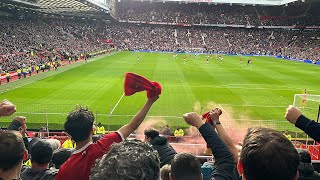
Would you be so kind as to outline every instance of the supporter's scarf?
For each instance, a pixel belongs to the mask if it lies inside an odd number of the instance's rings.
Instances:
[[[147,97],[149,98],[160,95],[162,91],[162,89],[161,85],[157,82],[152,82],[143,76],[132,73],[126,73],[125,77],[125,81],[124,86],[125,95],[128,96],[135,94],[136,92],[145,91],[146,89],[147,93]]]

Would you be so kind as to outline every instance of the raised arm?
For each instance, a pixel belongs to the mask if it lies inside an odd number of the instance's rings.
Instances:
[[[289,122],[293,124],[297,127],[302,130],[308,135],[315,140],[315,141],[320,142],[320,123],[318,123],[309,119],[303,115],[299,109],[291,105],[287,108],[286,112],[285,117]]]
[[[218,134],[221,139],[227,146],[233,155],[234,161],[237,162],[239,157],[238,150],[235,146],[233,142],[222,125],[219,118],[221,113],[218,111],[222,111],[221,110],[217,108],[213,110],[209,113],[211,120],[212,120],[216,130]]]
[[[9,116],[13,114],[15,111],[16,113],[16,106],[9,101],[8,100],[4,100],[4,101],[0,103],[0,116]]]
[[[123,138],[125,138],[129,136],[132,132],[138,128],[138,127],[142,122],[153,104],[159,97],[160,96],[157,96],[149,98],[145,104],[139,112],[133,117],[129,123],[123,126],[118,130],[123,136]]]
[[[230,179],[230,180],[234,178],[236,174],[236,169],[232,154],[228,148],[223,142],[214,130],[212,126],[208,123],[204,123],[201,119],[196,113],[192,112],[191,113],[187,113],[183,115],[183,117],[188,124],[193,126],[197,128],[200,132],[208,145],[211,149],[214,157],[215,157],[215,162],[212,177],[213,180],[222,180],[222,179],[226,180]]]

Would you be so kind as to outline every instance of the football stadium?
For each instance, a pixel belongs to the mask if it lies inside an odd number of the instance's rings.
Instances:
[[[0,0],[0,7],[0,116],[0,179],[180,179],[193,180],[221,178],[226,179],[320,179],[320,123],[320,82],[320,1],[316,0],[146,0]],[[13,173],[21,167],[21,174]],[[26,149],[29,155],[23,155]]]

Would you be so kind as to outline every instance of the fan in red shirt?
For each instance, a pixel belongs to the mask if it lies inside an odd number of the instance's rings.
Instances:
[[[146,103],[138,113],[133,117],[129,123],[123,126],[116,132],[111,133],[106,135],[99,140],[95,143],[92,142],[93,130],[94,132],[93,126],[94,118],[93,113],[86,108],[82,107],[77,108],[69,114],[65,123],[64,127],[67,133],[73,138],[76,143],[76,149],[73,153],[71,157],[63,164],[59,170],[58,174],[55,176],[55,180],[73,180],[71,179],[80,180],[88,180],[91,172],[91,169],[97,159],[102,157],[110,148],[113,143],[118,143],[122,141],[132,133],[142,122],[149,110],[153,104],[159,97],[161,90],[157,90],[152,91],[148,91],[148,99]],[[143,78],[135,78],[134,81],[140,80]],[[125,89],[128,89],[127,85],[128,83],[125,84]],[[146,79],[143,79],[143,82],[146,82]],[[142,85],[145,83],[141,83],[138,85]]]

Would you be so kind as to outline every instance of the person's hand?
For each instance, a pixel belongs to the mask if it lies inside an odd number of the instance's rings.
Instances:
[[[300,110],[292,105],[290,105],[286,110],[285,117],[290,123],[295,124],[297,120],[302,114]]]
[[[187,113],[183,115],[183,117],[186,123],[199,129],[204,123],[201,119],[201,118],[198,114],[194,112],[189,112],[191,113]]]
[[[9,116],[13,114],[15,111],[16,113],[16,106],[9,101],[8,100],[4,100],[4,101],[0,103],[0,116]]]
[[[159,99],[159,95],[151,97],[148,99],[148,101],[153,103]]]
[[[218,108],[214,108],[216,109],[211,110],[209,114],[210,119],[213,121],[219,121],[219,117],[222,113],[222,111]]]
[[[24,124],[19,128],[20,134],[21,132],[22,137],[26,137],[27,126],[28,125]]]

